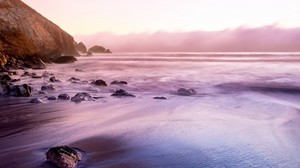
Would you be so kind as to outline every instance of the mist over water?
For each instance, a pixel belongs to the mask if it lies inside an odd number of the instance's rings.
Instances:
[[[53,102],[45,100],[45,104],[29,104],[27,98],[0,97],[0,140],[1,144],[0,159],[0,167],[40,167],[45,160],[44,154],[49,147],[60,145],[70,145],[82,151],[83,159],[78,166],[82,168],[87,167],[97,168],[102,167],[257,167],[284,167],[295,168],[300,166],[300,102],[300,65],[300,53],[115,53],[113,54],[104,54],[91,57],[80,57],[76,63],[61,65],[49,65],[46,71],[54,74],[62,83],[55,83],[56,91],[47,94],[56,96],[62,93],[67,93],[72,96],[79,92],[87,92],[96,97],[104,97],[95,101],[76,103],[68,101],[57,101]],[[129,83],[124,86],[110,85],[106,87],[98,87],[89,83],[95,79],[102,79],[109,83],[115,80],[123,80]],[[41,85],[48,83],[48,79],[34,79],[24,77],[20,83],[30,83],[34,88],[39,90]],[[117,98],[109,96],[116,90],[121,88],[133,94],[137,98]],[[192,96],[180,96],[175,93],[180,88],[192,88],[199,93]],[[75,84],[68,81],[72,76],[88,83]],[[154,96],[164,96],[168,100],[154,100]],[[40,75],[46,70],[28,70]],[[37,95],[33,95],[42,99],[45,95]]]

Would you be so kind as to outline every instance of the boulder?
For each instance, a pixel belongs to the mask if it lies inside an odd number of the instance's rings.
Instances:
[[[72,96],[71,101],[75,102],[88,101],[94,101],[94,99],[90,94],[83,92],[81,93],[77,93],[73,98]]]
[[[134,95],[129,93],[122,89],[118,89],[120,90],[115,91],[115,93],[114,93],[110,96],[123,97],[137,97]]]
[[[177,94],[181,96],[189,96],[197,94],[197,92],[193,89],[189,89],[181,88],[177,90]]]
[[[54,96],[49,96],[51,97],[47,97],[47,99],[53,101],[53,100],[57,100],[58,99]]]
[[[60,57],[59,57],[53,60],[53,62],[59,64],[73,63],[78,60],[73,56],[62,56]]]
[[[59,100],[70,100],[70,96],[67,94],[60,94],[58,97]]]
[[[41,88],[42,91],[54,91],[55,90],[55,86],[53,85],[43,85]]]
[[[74,38],[52,22],[47,19],[20,0],[0,0],[0,66],[16,68],[28,67],[29,68],[44,68],[45,66],[44,62],[48,62],[53,58],[63,55],[78,55],[74,45]]]
[[[78,152],[74,149],[70,147],[66,146],[57,146],[59,147],[54,147],[49,149],[46,153],[46,157],[47,161],[49,161],[53,163],[57,166],[61,168],[75,168],[77,164],[81,159],[82,157],[81,153]]]
[[[102,46],[94,45],[96,46],[91,47],[88,51],[88,52],[95,53],[105,53],[106,49]]]
[[[166,100],[168,98],[164,97],[153,97],[153,99]]]
[[[112,84],[110,85],[125,85],[129,84],[125,81],[114,81],[110,83]]]
[[[54,77],[52,77],[48,80],[51,82],[62,82],[58,79],[55,79],[57,78],[53,76]]]
[[[87,49],[85,45],[81,42],[77,43],[79,44],[75,44],[75,49],[78,51],[76,52],[83,53],[87,53]]]
[[[92,82],[92,84],[94,84],[98,86],[107,86],[107,84],[104,80],[100,79],[97,80]]]
[[[20,85],[16,85],[8,84],[4,86],[5,94],[12,96],[21,97],[30,97],[32,94],[32,89],[33,91],[32,87],[27,84]]]

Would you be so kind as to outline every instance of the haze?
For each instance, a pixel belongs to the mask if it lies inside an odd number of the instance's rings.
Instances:
[[[41,1],[33,0],[23,0],[23,1],[75,37],[76,41],[83,41],[89,44],[96,42],[107,46],[115,51],[158,51],[151,43],[148,47],[127,47],[118,45],[119,42],[126,41],[133,42],[136,38],[146,42],[145,34],[152,36],[160,32],[159,38],[165,38],[169,39],[170,35],[173,36],[198,32],[197,34],[207,32],[211,35],[214,32],[219,35],[217,32],[240,30],[241,28],[253,30],[262,29],[265,31],[265,27],[272,27],[281,31],[288,36],[279,39],[295,42],[295,39],[288,39],[290,31],[295,34],[295,29],[300,27],[300,12],[299,8],[300,4],[300,0],[228,0],[224,1],[210,0],[154,0],[150,1],[142,0],[112,0],[108,1],[100,0],[90,0],[86,1],[82,0],[45,0]],[[271,45],[265,48],[259,48],[259,51],[277,51],[276,46]],[[219,47],[217,45],[205,50],[209,51],[223,51],[224,46]],[[281,47],[283,51],[300,51],[298,47]],[[160,50],[167,51],[174,51],[176,46],[172,45],[174,47],[162,46]],[[194,51],[195,49],[185,45],[178,47],[185,51]],[[237,48],[237,47],[229,51],[250,51],[247,47]],[[106,34],[105,40],[98,36],[100,34]],[[115,39],[109,41],[107,35],[111,35],[111,39]],[[163,40],[152,41],[152,44]],[[254,47],[250,47],[252,51],[257,49]],[[199,43],[196,48],[202,44],[203,43]],[[223,37],[221,40],[216,41],[224,41]],[[94,40],[97,35],[97,41]],[[268,39],[264,41],[273,41]],[[192,41],[198,42],[194,40],[188,40]]]

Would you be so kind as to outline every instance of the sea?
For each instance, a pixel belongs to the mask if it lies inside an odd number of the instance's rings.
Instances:
[[[45,154],[49,148],[57,146],[68,145],[82,153],[82,159],[76,167],[81,168],[224,168],[300,168],[300,53],[228,53],[152,52],[150,53],[124,53],[102,54],[78,57],[76,63],[66,64],[49,64],[47,69],[39,70],[17,70],[18,74],[12,77],[21,80],[17,84],[28,84],[34,88],[32,97],[15,97],[4,95],[0,95],[0,168],[21,168],[56,167],[46,162]],[[96,101],[73,102],[69,100],[47,100],[48,96],[57,96],[63,92],[71,96],[84,91],[94,97]],[[136,97],[115,97],[111,96],[117,89],[123,89]],[[178,95],[177,90],[181,88],[193,89],[198,93],[190,96]],[[55,90],[44,93],[40,92],[42,85],[54,84]],[[26,71],[39,75],[50,74],[39,79],[21,75]],[[108,86],[97,86],[91,83],[99,78],[107,82]],[[110,85],[114,80],[121,81],[126,81],[128,85]],[[49,80],[49,76],[54,76],[62,82],[51,83]],[[43,103],[29,103],[32,98],[40,98]],[[80,79],[75,82],[69,81],[71,77]],[[164,97],[167,99],[154,99],[154,97]]]

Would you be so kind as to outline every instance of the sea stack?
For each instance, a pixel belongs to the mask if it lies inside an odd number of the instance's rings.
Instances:
[[[34,66],[44,66],[43,62],[48,62],[62,55],[78,55],[74,45],[75,44],[74,38],[63,30],[58,26],[47,19],[24,3],[20,0],[0,0],[0,65],[3,66],[17,68],[25,67],[34,68]]]

